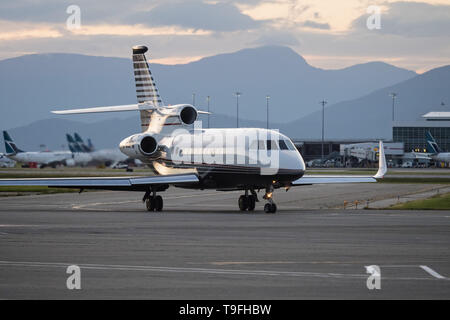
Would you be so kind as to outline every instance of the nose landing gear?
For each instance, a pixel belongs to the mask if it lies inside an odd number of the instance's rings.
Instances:
[[[270,186],[266,188],[266,192],[263,198],[267,200],[269,202],[265,204],[264,209],[265,213],[276,213],[277,209],[277,207],[275,203],[273,201],[273,187],[271,184]]]

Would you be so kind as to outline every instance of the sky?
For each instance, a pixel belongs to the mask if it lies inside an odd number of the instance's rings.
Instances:
[[[370,61],[382,61],[421,73],[436,67],[450,64],[450,0],[395,1],[389,0],[246,0],[217,1],[213,0],[157,0],[151,1],[135,0],[131,2],[120,0],[99,1],[83,0],[17,0],[0,2],[0,60],[32,53],[50,53],[61,52],[103,56],[130,57],[132,45],[143,44],[148,45],[151,61],[166,64],[186,63],[216,54],[232,52],[247,48],[268,45],[281,45],[290,47],[305,58],[313,66],[326,69],[336,69]]]

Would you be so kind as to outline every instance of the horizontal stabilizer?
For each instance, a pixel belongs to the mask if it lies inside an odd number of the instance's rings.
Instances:
[[[95,113],[114,112],[135,111],[156,109],[153,106],[133,104],[129,105],[111,106],[94,107],[90,108],[72,109],[68,110],[64,110],[52,111],[53,112],[51,113],[64,115],[65,114],[80,114]]]

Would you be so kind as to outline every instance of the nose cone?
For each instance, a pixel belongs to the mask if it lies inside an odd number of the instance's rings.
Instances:
[[[292,171],[298,171],[298,173],[302,173],[304,172],[306,167],[303,159],[300,153],[296,150],[291,150],[287,151],[284,151],[280,152],[280,169],[282,169]]]

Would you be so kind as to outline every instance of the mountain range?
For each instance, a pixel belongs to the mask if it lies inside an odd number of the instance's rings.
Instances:
[[[243,50],[233,53],[217,55],[186,64],[176,65],[151,64],[151,68],[165,104],[191,103],[195,92],[195,104],[200,109],[206,109],[206,95],[211,96],[211,127],[233,127],[236,123],[236,98],[233,93],[237,91],[242,92],[239,102],[241,126],[266,127],[266,94],[270,95],[270,127],[276,128],[294,138],[314,139],[320,137],[321,127],[321,100],[326,99],[328,103],[325,110],[326,138],[389,138],[391,133],[391,103],[390,92],[397,92],[396,120],[415,120],[428,111],[437,111],[441,101],[449,101],[450,66],[435,69],[421,75],[381,62],[372,62],[335,70],[326,70],[313,67],[294,51],[287,47],[271,46]],[[12,135],[23,148],[36,149],[39,144],[44,143],[51,149],[61,148],[66,132],[77,131],[85,137],[91,137],[98,147],[108,147],[116,145],[121,139],[139,130],[138,115],[120,114],[61,117],[51,116],[50,110],[77,107],[87,107],[136,103],[131,59],[87,56],[72,54],[34,54],[0,61],[0,103],[2,114],[0,121],[2,129],[10,129]]]

